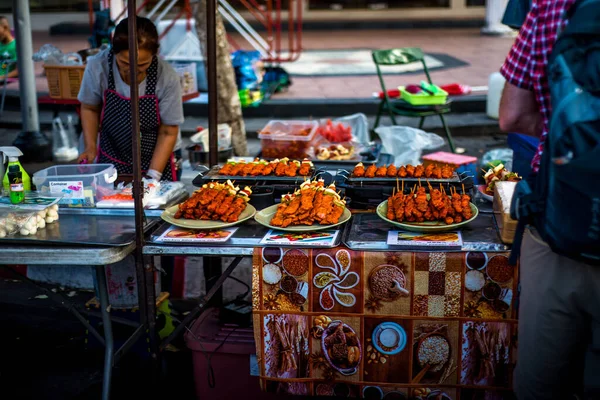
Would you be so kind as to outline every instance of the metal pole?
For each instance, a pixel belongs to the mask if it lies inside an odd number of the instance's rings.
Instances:
[[[133,175],[133,191],[135,214],[136,246],[134,252],[136,272],[138,279],[138,302],[140,309],[140,323],[148,328],[150,337],[154,335],[154,321],[148,321],[148,315],[154,316],[154,309],[149,312],[148,307],[156,307],[152,299],[152,304],[146,304],[148,297],[154,299],[154,285],[147,285],[150,278],[153,283],[152,274],[145,273],[150,266],[146,267],[143,254],[144,238],[144,223],[145,217],[143,205],[143,191],[141,157],[141,143],[139,97],[139,86],[137,81],[138,47],[136,4],[136,0],[129,0],[127,4],[128,10],[128,32],[131,92],[130,91],[131,107],[131,116]],[[152,353],[153,361],[157,361],[157,355]],[[147,290],[152,290],[152,295],[148,296]],[[154,336],[150,339],[154,341]]]
[[[17,61],[18,67],[23,130],[15,140],[13,144],[23,152],[22,161],[46,161],[52,158],[50,142],[40,131],[33,59],[31,26],[29,0],[13,0],[14,23],[16,34]]]
[[[105,268],[104,266],[96,266],[96,275],[98,286],[98,292],[102,317],[105,342],[105,349],[104,370],[102,396],[102,400],[109,400],[110,396],[112,376],[112,371],[114,356],[114,346],[112,324],[109,313],[109,304]]]
[[[218,134],[217,130],[218,120],[217,75],[217,60],[216,37],[216,0],[206,0],[206,4],[207,20],[206,24],[207,28],[207,69],[208,91],[209,119],[209,163],[211,167],[218,164]]]

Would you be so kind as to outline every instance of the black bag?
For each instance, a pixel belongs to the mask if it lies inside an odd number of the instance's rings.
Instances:
[[[525,21],[528,14],[531,8],[531,0],[509,0],[501,23],[515,29],[519,30]]]
[[[525,225],[532,224],[554,252],[590,264],[600,264],[600,22],[600,0],[578,0],[567,13],[568,26],[559,35],[549,58],[548,77],[551,97],[552,113],[539,172],[534,178],[518,183],[511,206],[511,216],[519,221],[513,249],[518,252]],[[517,252],[510,256],[515,262]]]

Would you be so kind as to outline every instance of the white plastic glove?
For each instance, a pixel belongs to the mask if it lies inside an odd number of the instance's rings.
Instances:
[[[149,169],[146,174],[149,177],[157,181],[160,181],[162,177],[162,173],[159,172],[153,169]]]

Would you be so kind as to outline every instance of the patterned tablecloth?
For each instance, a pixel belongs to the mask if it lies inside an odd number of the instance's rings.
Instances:
[[[320,250],[266,248],[255,250],[253,276],[253,316],[262,388],[266,391],[303,395],[362,397],[370,399],[511,399],[512,375],[515,363],[517,323],[515,305],[518,269],[508,266],[507,253],[454,253],[358,252],[341,248]]]

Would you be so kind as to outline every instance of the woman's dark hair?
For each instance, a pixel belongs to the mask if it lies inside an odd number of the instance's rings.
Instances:
[[[138,49],[143,49],[149,51],[153,54],[157,54],[159,46],[159,36],[155,25],[151,20],[143,17],[136,16],[137,33],[138,41]],[[128,33],[128,18],[125,18],[116,26],[113,37],[112,44],[112,48],[115,54],[125,50],[129,50]]]

